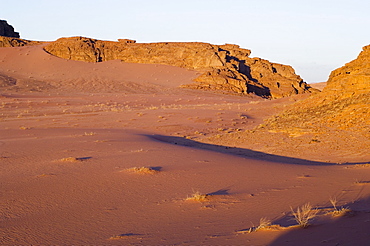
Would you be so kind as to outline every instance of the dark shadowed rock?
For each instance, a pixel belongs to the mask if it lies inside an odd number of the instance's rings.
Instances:
[[[20,39],[20,37],[19,33],[14,31],[14,28],[10,25],[4,20],[0,20],[0,47],[17,47],[29,45],[34,45],[42,43],[43,42],[24,40],[25,39]]]
[[[10,25],[8,24],[6,20],[0,20],[0,36],[12,37],[19,38],[21,38],[20,37],[19,33],[14,31],[14,28]]]

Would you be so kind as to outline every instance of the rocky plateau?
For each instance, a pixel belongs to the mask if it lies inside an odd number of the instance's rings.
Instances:
[[[0,47],[17,47],[31,45],[43,45],[43,49],[50,54],[65,59],[95,63],[113,60],[120,60],[127,63],[160,64],[179,67],[197,71],[199,75],[193,83],[182,85],[186,88],[216,90],[240,94],[253,94],[267,98],[279,98],[304,93],[317,92],[318,90],[310,87],[294,70],[291,66],[273,63],[263,59],[250,57],[251,51],[232,44],[219,45],[197,42],[172,42],[150,43],[138,43],[134,40],[128,39],[118,39],[118,41],[106,41],[83,37],[77,37],[61,38],[53,42],[43,42],[20,39],[19,33],[14,32],[14,28],[5,21],[0,21]]]
[[[89,62],[100,62],[119,59],[124,62],[134,63],[161,64],[176,66],[199,71],[200,76],[195,79],[195,83],[183,86],[189,88],[220,90],[242,94],[246,94],[253,93],[259,96],[270,98],[279,98],[296,94],[316,91],[304,82],[300,76],[296,75],[294,69],[290,66],[270,62],[263,59],[249,57],[251,51],[232,44],[218,45],[213,45],[208,43],[192,42],[136,43],[136,41],[127,39],[121,39],[117,42],[111,41],[104,41],[83,37],[72,37],[68,38],[61,38],[54,42],[50,43],[44,47],[45,51],[53,55],[66,59]]]

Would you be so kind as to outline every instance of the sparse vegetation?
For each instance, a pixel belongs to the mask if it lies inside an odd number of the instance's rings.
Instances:
[[[283,227],[279,225],[272,224],[270,220],[265,217],[264,217],[260,219],[259,224],[259,225],[255,227],[255,226],[249,228],[245,230],[241,230],[236,232],[239,233],[243,233],[241,234],[256,232],[262,230],[262,231],[264,230],[273,231],[287,229],[287,227]]]
[[[191,195],[192,196],[186,198],[187,201],[192,201],[203,202],[208,200],[209,199],[209,195],[207,194],[202,194],[201,192],[197,191],[195,192]]]
[[[370,184],[370,181],[358,180],[357,178],[354,183],[358,185],[369,184]]]
[[[133,236],[137,235],[138,234],[128,233],[126,234],[122,234],[110,237],[109,240],[113,240],[126,239]]]
[[[150,167],[135,167],[127,169],[127,171],[140,174],[155,174],[159,172],[159,171],[154,169]]]
[[[261,218],[260,221],[259,225],[256,229],[256,230],[260,230],[268,227],[271,226],[271,221],[265,217]]]
[[[339,208],[337,206],[337,202],[338,202],[336,197],[332,197],[331,199],[330,197],[330,203],[331,203],[333,207],[333,211],[329,213],[333,215],[332,216],[336,217],[343,216],[349,213],[350,212],[352,211],[348,208],[343,207]]]
[[[82,161],[82,158],[70,157],[66,157],[68,158],[64,158],[60,159],[60,161],[65,162],[75,162]]]
[[[145,152],[144,151],[144,149],[140,148],[142,149],[132,150],[130,151],[133,153]]]
[[[310,220],[311,220],[315,217],[318,212],[318,210],[317,209],[313,209],[309,202],[300,207],[299,206],[295,212],[291,207],[292,215],[293,215],[295,220],[298,224],[300,226],[304,228],[308,227],[309,225]]]
[[[332,197],[328,200],[330,200],[330,202],[332,205],[335,211],[336,209],[337,211],[336,203],[337,205],[337,198],[336,197]]]
[[[334,216],[335,217],[344,216],[350,213],[351,213],[351,209],[343,207],[339,208],[341,209],[336,209],[331,213],[333,217]]]

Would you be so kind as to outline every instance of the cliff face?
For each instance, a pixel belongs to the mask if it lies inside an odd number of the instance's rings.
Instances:
[[[118,42],[97,40],[83,37],[73,37],[69,38],[63,38],[51,43],[44,48],[48,53],[62,58],[67,59],[89,62],[99,62],[118,59],[124,62],[135,63],[162,64],[175,66],[197,70],[202,74],[196,79],[194,84],[186,85],[186,87],[205,89],[212,89],[223,90],[243,94],[254,93],[260,96],[276,98],[313,91],[294,71],[292,67],[274,63],[262,59],[249,57],[251,51],[238,46],[229,44],[223,45],[214,45],[206,43],[193,42],[183,43],[178,42],[169,43],[165,42],[161,43],[137,43],[132,40],[123,39]]]
[[[362,51],[356,59],[346,64],[346,65],[331,72],[327,85],[324,90],[325,93],[330,94],[341,92],[341,97],[347,97],[351,96],[355,94],[370,93],[370,45],[363,47]]]
[[[18,32],[15,32],[13,27],[7,23],[8,22],[4,20],[0,20],[0,36],[12,37],[19,38],[20,38],[20,36]]]
[[[286,111],[281,114],[269,119],[266,126],[281,131],[300,131],[313,130],[316,132],[322,131],[323,127],[339,128],[345,130],[349,129],[359,131],[370,137],[370,45],[364,47],[363,50],[357,58],[344,66],[333,71],[330,76],[326,86],[321,93],[315,95],[303,101],[296,103],[293,108]]]

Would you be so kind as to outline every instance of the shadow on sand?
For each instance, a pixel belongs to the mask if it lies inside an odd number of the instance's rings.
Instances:
[[[316,161],[312,161],[304,159],[275,155],[243,148],[231,147],[203,143],[181,137],[172,136],[156,135],[145,135],[145,136],[161,142],[194,148],[213,151],[216,152],[221,153],[243,157],[245,158],[259,160],[272,162],[286,164],[311,165],[319,165],[323,166],[334,165],[338,165],[338,163],[322,162]],[[360,162],[356,163],[345,163],[341,165],[347,165],[366,164],[370,163],[370,162]]]

